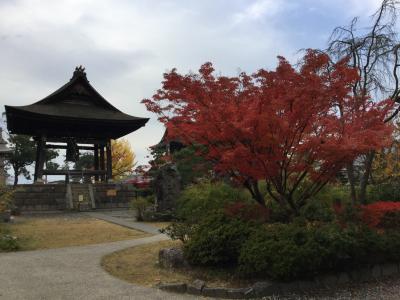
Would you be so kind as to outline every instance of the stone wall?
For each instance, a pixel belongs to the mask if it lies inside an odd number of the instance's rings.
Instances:
[[[67,186],[63,184],[29,184],[27,185],[18,185],[14,196],[14,200],[17,207],[24,211],[38,211],[63,210],[67,208]],[[93,192],[96,205],[96,208],[125,208],[129,207],[129,202],[136,197],[136,193],[135,188],[131,185],[107,183],[99,183],[97,184],[93,184]],[[113,192],[106,193],[111,190],[115,190],[115,196],[109,196]]]
[[[61,210],[66,208],[66,185],[55,185],[57,184],[49,185],[40,184],[35,185],[29,184],[24,185],[18,185],[16,190],[14,194],[14,201],[16,206],[23,210],[37,210],[41,211],[54,210]]]
[[[136,197],[135,189],[132,185],[120,184],[115,184],[110,183],[106,184],[94,184],[93,186],[96,208],[125,208],[129,207],[130,201]],[[107,191],[116,190],[116,196],[107,196]]]

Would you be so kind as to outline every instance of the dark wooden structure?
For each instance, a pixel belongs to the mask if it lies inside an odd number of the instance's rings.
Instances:
[[[37,154],[36,159],[34,181],[41,180],[43,175],[65,175],[67,183],[70,175],[85,175],[94,176],[96,181],[108,182],[112,177],[111,139],[116,139],[132,132],[145,125],[149,119],[136,117],[123,113],[108,102],[92,87],[88,80],[84,68],[80,67],[76,68],[70,81],[49,96],[35,103],[25,106],[5,106],[8,131],[13,134],[20,134],[31,135],[37,143]],[[79,150],[92,150],[94,154],[94,170],[44,170],[46,148],[67,150],[67,160],[75,162],[79,155]]]
[[[186,147],[185,146],[179,138],[171,139],[168,135],[168,129],[166,129],[159,143],[155,144],[157,145],[150,146],[151,149],[160,149],[166,153],[168,155],[172,154]]]

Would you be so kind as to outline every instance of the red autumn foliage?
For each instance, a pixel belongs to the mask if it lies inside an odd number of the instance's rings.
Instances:
[[[259,205],[245,203],[243,202],[237,202],[229,204],[225,207],[225,214],[228,216],[242,219],[247,221],[266,222],[270,216],[270,212],[268,208],[264,207],[260,207]]]
[[[162,86],[153,97],[142,101],[149,110],[159,115],[159,120],[167,126],[169,135],[178,137],[186,144],[198,144],[205,145],[208,151],[202,154],[213,163],[216,172],[228,174],[248,188],[255,200],[262,205],[266,205],[258,187],[259,180],[264,180],[269,194],[280,206],[296,214],[309,198],[316,194],[348,162],[368,151],[381,148],[389,143],[392,130],[391,125],[382,122],[393,104],[390,100],[375,102],[368,98],[352,98],[351,87],[358,78],[357,71],[349,67],[345,60],[332,64],[328,56],[309,50],[297,69],[281,56],[276,70],[270,71],[262,69],[252,75],[241,73],[238,77],[215,76],[211,63],[204,64],[197,74],[180,75],[175,69],[165,74]]]
[[[387,224],[388,221],[392,223],[394,221],[398,222],[400,220],[390,220],[393,218],[399,219],[400,215],[400,202],[389,202],[379,201],[381,202],[376,202],[362,207],[362,220],[369,226],[375,228],[383,228],[386,226],[390,226],[394,224]]]

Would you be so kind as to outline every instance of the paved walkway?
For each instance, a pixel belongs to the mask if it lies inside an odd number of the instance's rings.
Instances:
[[[139,299],[198,299],[194,296],[169,294],[156,289],[146,288],[134,285],[118,279],[110,275],[100,266],[101,258],[105,255],[125,248],[168,239],[165,235],[158,234],[158,230],[147,224],[136,222],[133,218],[129,219],[130,215],[122,211],[92,212],[86,214],[92,217],[104,220],[130,228],[138,229],[148,233],[157,234],[153,236],[139,239],[102,244],[54,249],[6,253],[0,253],[0,299],[10,300],[17,299],[25,300],[36,299],[50,300],[65,299]]]
[[[91,217],[99,219],[112,223],[129,228],[139,230],[147,233],[154,234],[159,234],[159,230],[155,227],[142,222],[137,222],[133,216],[131,211],[123,210],[113,210],[115,211],[91,212],[84,213]]]
[[[94,245],[45,250],[30,251],[0,254],[0,299],[47,299],[51,300],[62,299],[187,299],[197,299],[192,296],[170,294],[159,290],[136,286],[113,277],[103,270],[100,264],[101,258],[107,254],[124,248],[167,239],[163,234],[141,239]]]

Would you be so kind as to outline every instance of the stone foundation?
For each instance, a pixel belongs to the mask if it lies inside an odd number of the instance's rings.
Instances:
[[[67,185],[63,184],[29,184],[25,185],[18,185],[14,197],[15,204],[21,211],[45,211],[70,209],[67,193]],[[92,185],[93,189],[93,196],[95,203],[95,208],[128,208],[130,201],[136,197],[136,190],[132,185],[112,183],[97,183]]]

